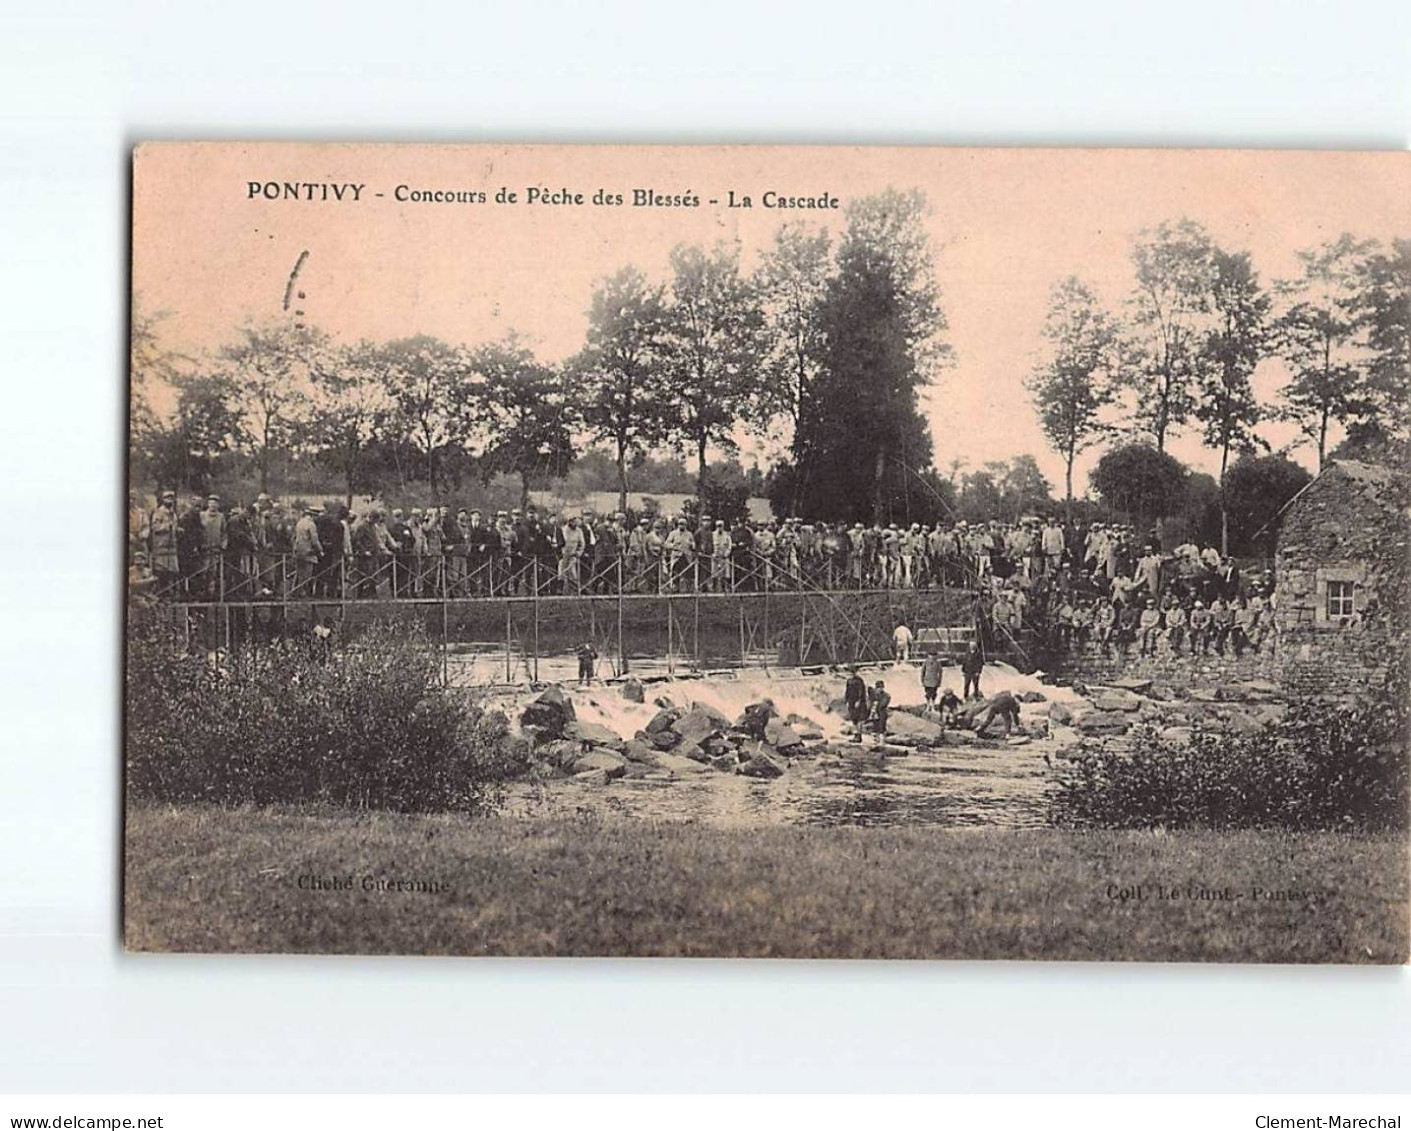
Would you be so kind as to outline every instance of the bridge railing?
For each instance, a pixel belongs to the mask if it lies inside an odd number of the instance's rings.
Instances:
[[[898,559],[863,560],[852,554],[799,554],[792,549],[771,555],[744,548],[728,556],[666,551],[656,555],[632,553],[555,557],[514,554],[486,557],[459,551],[437,554],[394,553],[342,554],[312,559],[290,553],[211,551],[186,559],[177,571],[159,571],[143,579],[144,590],[159,599],[183,603],[428,600],[522,597],[637,596],[726,593],[731,594],[781,593],[821,589],[831,591],[918,590],[967,587],[975,573],[965,558],[923,555]]]

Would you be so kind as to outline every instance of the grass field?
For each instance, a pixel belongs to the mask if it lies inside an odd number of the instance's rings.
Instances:
[[[1094,832],[783,827],[744,831],[632,821],[555,820],[137,806],[127,816],[126,945],[136,950],[467,954],[1171,960],[1390,963],[1405,961],[1408,947],[1408,867],[1404,837],[1331,834]],[[309,888],[309,877],[352,882],[351,888]],[[377,890],[398,881],[441,890]],[[1256,896],[1255,889],[1298,893],[1285,899]]]

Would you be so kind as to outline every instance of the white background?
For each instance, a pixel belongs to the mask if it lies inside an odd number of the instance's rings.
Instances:
[[[123,957],[117,945],[118,697],[127,147],[145,137],[1229,145],[1405,148],[1411,128],[1411,6],[1398,2],[1007,3],[589,4],[242,3],[0,3],[0,783],[0,1091],[588,1089],[1383,1090],[1411,1087],[1411,983],[1402,971],[947,964],[157,958]]]

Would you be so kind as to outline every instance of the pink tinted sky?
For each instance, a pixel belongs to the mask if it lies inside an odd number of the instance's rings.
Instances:
[[[1250,151],[960,149],[819,147],[400,146],[162,143],[141,147],[134,160],[133,288],[145,310],[167,312],[160,326],[167,344],[186,353],[217,348],[244,320],[279,317],[286,282],[302,250],[310,253],[299,278],[308,319],[339,337],[383,340],[422,332],[469,345],[515,330],[529,337],[545,360],[565,357],[581,346],[593,282],[629,262],[661,278],[669,250],[679,242],[741,241],[747,267],[784,222],[808,218],[840,230],[844,213],[765,210],[762,193],[833,194],[842,202],[891,186],[924,190],[933,208],[929,224],[956,363],[923,397],[941,469],[957,457],[971,465],[1030,451],[1059,489],[1063,463],[1046,448],[1022,383],[1042,351],[1040,334],[1049,288],[1070,272],[1084,277],[1113,308],[1131,288],[1130,241],[1140,230],[1183,215],[1202,222],[1225,247],[1249,251],[1265,283],[1297,272],[1296,251],[1350,232],[1383,240],[1411,234],[1411,154]],[[248,181],[363,183],[362,201],[341,203],[248,199]],[[700,208],[603,207],[590,203],[598,188],[628,197],[634,188],[700,197]],[[396,203],[398,187],[486,191],[487,204]],[[530,186],[584,193],[583,206],[522,204]],[[1182,460],[1209,469],[1213,459],[1189,433],[1168,445]],[[1269,396],[1284,380],[1278,363],[1265,363],[1256,378],[1259,390]],[[1277,446],[1293,439],[1290,428],[1270,425],[1263,432]],[[731,191],[754,198],[753,209],[724,207]],[[501,186],[519,194],[517,205],[493,203]],[[1079,463],[1080,491],[1092,454]]]

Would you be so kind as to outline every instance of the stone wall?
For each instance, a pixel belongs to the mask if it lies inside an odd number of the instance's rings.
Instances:
[[[1114,648],[1106,657],[1098,646],[1091,644],[1051,659],[1049,673],[1056,678],[1096,684],[1107,683],[1126,677],[1147,679],[1175,690],[1185,690],[1195,686],[1208,688],[1255,679],[1272,679],[1277,671],[1271,643],[1267,640],[1261,652],[1247,651],[1237,659],[1229,648],[1224,655],[1173,655],[1160,651],[1154,656],[1142,657],[1134,647],[1126,657]]]
[[[1290,693],[1300,695],[1346,695],[1380,684],[1392,662],[1407,655],[1406,556],[1409,548],[1403,482],[1384,469],[1354,464],[1334,464],[1292,503],[1283,518],[1276,555],[1277,591],[1275,621],[1279,642],[1278,678]],[[1334,584],[1350,598],[1350,613],[1336,616],[1328,598]]]

